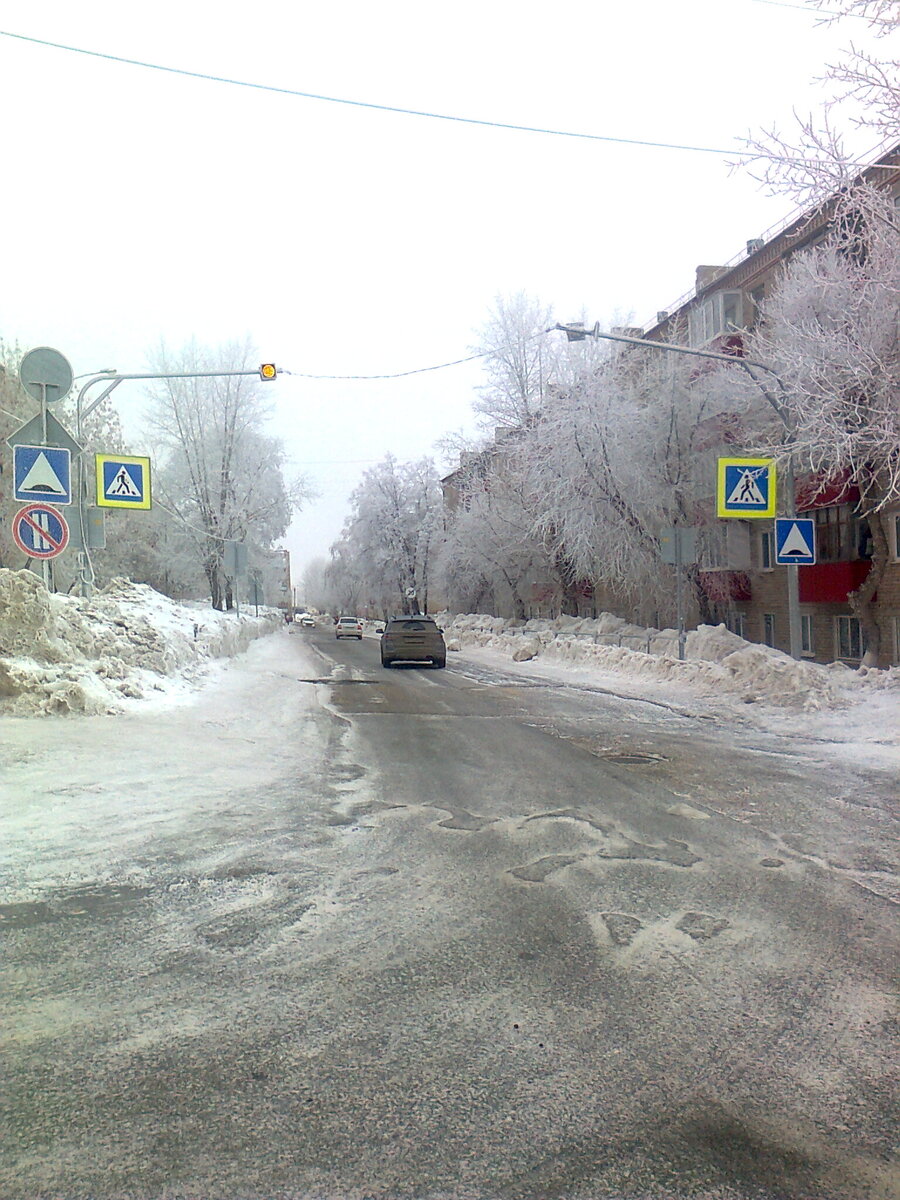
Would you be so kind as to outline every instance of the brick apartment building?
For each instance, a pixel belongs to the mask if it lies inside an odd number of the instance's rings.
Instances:
[[[859,492],[846,478],[797,481],[796,512],[815,521],[817,564],[799,567],[802,654],[813,661],[858,664],[865,650],[862,628],[848,601],[848,595],[862,585],[870,569],[871,543],[867,522],[858,514]],[[696,267],[695,288],[667,311],[659,313],[648,328],[630,328],[619,332],[644,339],[675,342],[701,348],[741,353],[741,331],[753,329],[762,302],[790,257],[824,239],[832,228],[833,205],[826,204],[795,219],[770,238],[748,241],[745,253],[728,265]],[[739,521],[731,519],[718,523],[729,526],[727,544],[722,530],[720,559],[701,561],[701,582],[705,582],[714,615],[742,637],[789,651],[787,568],[775,564],[774,521],[766,520]],[[872,603],[882,634],[879,666],[900,663],[900,503],[896,503],[884,513],[890,563]],[[449,510],[464,502],[469,483],[483,474],[504,451],[501,437],[479,454],[471,455],[442,481],[445,503]],[[587,582],[572,589],[579,613],[591,616],[604,609],[646,625],[653,621],[633,597],[594,594]],[[861,175],[886,190],[900,210],[900,146],[896,146]],[[561,609],[551,581],[535,581],[530,615],[553,615]],[[497,596],[496,612],[504,612],[503,599]],[[733,556],[733,547],[741,546],[740,563]]]
[[[858,514],[859,492],[847,479],[797,480],[796,512],[815,521],[817,564],[799,567],[802,655],[818,662],[842,661],[857,665],[865,650],[860,622],[851,611],[847,596],[862,585],[870,569],[871,541],[868,523]],[[651,340],[685,341],[696,348],[740,350],[740,329],[752,329],[762,302],[789,258],[823,240],[831,230],[833,207],[827,203],[813,213],[805,213],[768,240],[750,240],[741,259],[724,266],[698,266],[695,290],[668,311],[658,313],[654,324],[638,336]],[[727,625],[742,636],[787,651],[789,647],[787,568],[775,564],[774,521],[748,520],[749,560],[739,572],[711,562],[700,564],[720,574],[717,591],[731,594],[722,611]],[[879,666],[900,663],[900,503],[896,503],[884,514],[890,560],[872,606],[883,635]],[[861,176],[886,190],[900,210],[900,146],[895,146]]]

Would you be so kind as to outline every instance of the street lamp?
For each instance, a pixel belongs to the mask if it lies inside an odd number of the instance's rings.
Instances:
[[[579,341],[592,337],[635,345],[645,348],[708,358],[744,368],[780,419],[785,430],[785,443],[790,446],[793,433],[789,410],[783,399],[787,389],[781,377],[767,364],[738,355],[733,355],[621,334],[601,332],[598,322],[589,330],[583,323],[574,322],[567,325],[557,323],[553,328],[566,334],[568,341]],[[787,564],[787,579],[790,655],[798,661],[802,656],[802,643],[799,604],[799,565]],[[795,491],[792,459],[789,454],[786,482],[788,518],[795,517]],[[777,382],[780,396],[773,395],[753,373],[753,369],[765,371]]]

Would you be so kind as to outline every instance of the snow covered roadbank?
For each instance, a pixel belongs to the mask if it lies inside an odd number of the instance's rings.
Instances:
[[[512,622],[490,616],[466,615],[440,617],[452,656],[499,667],[504,671],[553,683],[597,687],[623,697],[654,700],[735,723],[815,743],[830,757],[900,772],[900,668],[852,670],[839,662],[828,666],[794,660],[777,650],[745,641],[721,627],[703,626],[687,635],[686,661],[678,661],[673,631],[644,630],[606,614],[599,619],[561,617],[553,621]]]
[[[219,612],[204,604],[176,603],[145,585],[117,579],[88,599],[48,592],[40,578],[32,572],[0,569],[0,715],[15,716],[79,713],[90,715],[120,711],[132,702],[170,691],[177,678],[186,681],[197,677],[212,660],[240,653],[256,638],[281,627],[284,617],[275,609],[264,609],[258,618]]]
[[[765,701],[810,712],[841,705],[867,692],[887,690],[900,697],[900,671],[894,668],[884,671],[865,668],[854,670],[839,662],[823,665],[808,661],[797,662],[781,651],[743,639],[722,626],[702,625],[686,634],[684,661],[679,661],[677,631],[644,629],[605,612],[598,618],[535,619],[522,622],[473,613],[443,618],[449,650],[477,647],[495,650],[519,662],[537,659],[583,669],[595,668],[634,677],[684,684],[705,693],[726,691],[739,694],[744,701]]]

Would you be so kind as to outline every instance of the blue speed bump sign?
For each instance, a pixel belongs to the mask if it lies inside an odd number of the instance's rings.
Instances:
[[[68,505],[72,503],[71,479],[71,455],[68,449],[52,446],[18,444],[13,446],[14,466],[14,499],[22,501],[47,501],[59,505]]]
[[[151,509],[150,465],[149,457],[134,457],[118,455],[98,455],[96,457],[96,504],[101,507],[112,507],[136,509]]]
[[[776,516],[776,473],[774,460],[767,458],[719,458],[718,463],[717,517],[763,518]]]
[[[779,565],[814,565],[816,561],[815,544],[815,528],[813,519],[801,518],[778,518],[775,522],[775,562]]]

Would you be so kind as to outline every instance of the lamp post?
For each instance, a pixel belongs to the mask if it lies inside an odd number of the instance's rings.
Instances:
[[[557,324],[553,328],[566,334],[568,341],[579,341],[591,337],[620,342],[646,348],[707,358],[739,366],[746,370],[781,421],[784,431],[784,443],[790,446],[793,432],[789,411],[783,399],[786,389],[784,381],[771,367],[759,361],[713,351],[601,331],[597,322],[590,330],[581,323]],[[799,568],[795,563],[786,566],[790,653],[792,657],[799,660],[802,656],[802,642],[799,603]],[[795,517],[795,485],[792,459],[789,454],[786,475],[787,508],[786,517]],[[777,382],[779,395],[773,395],[752,372],[756,370],[765,371]]]

